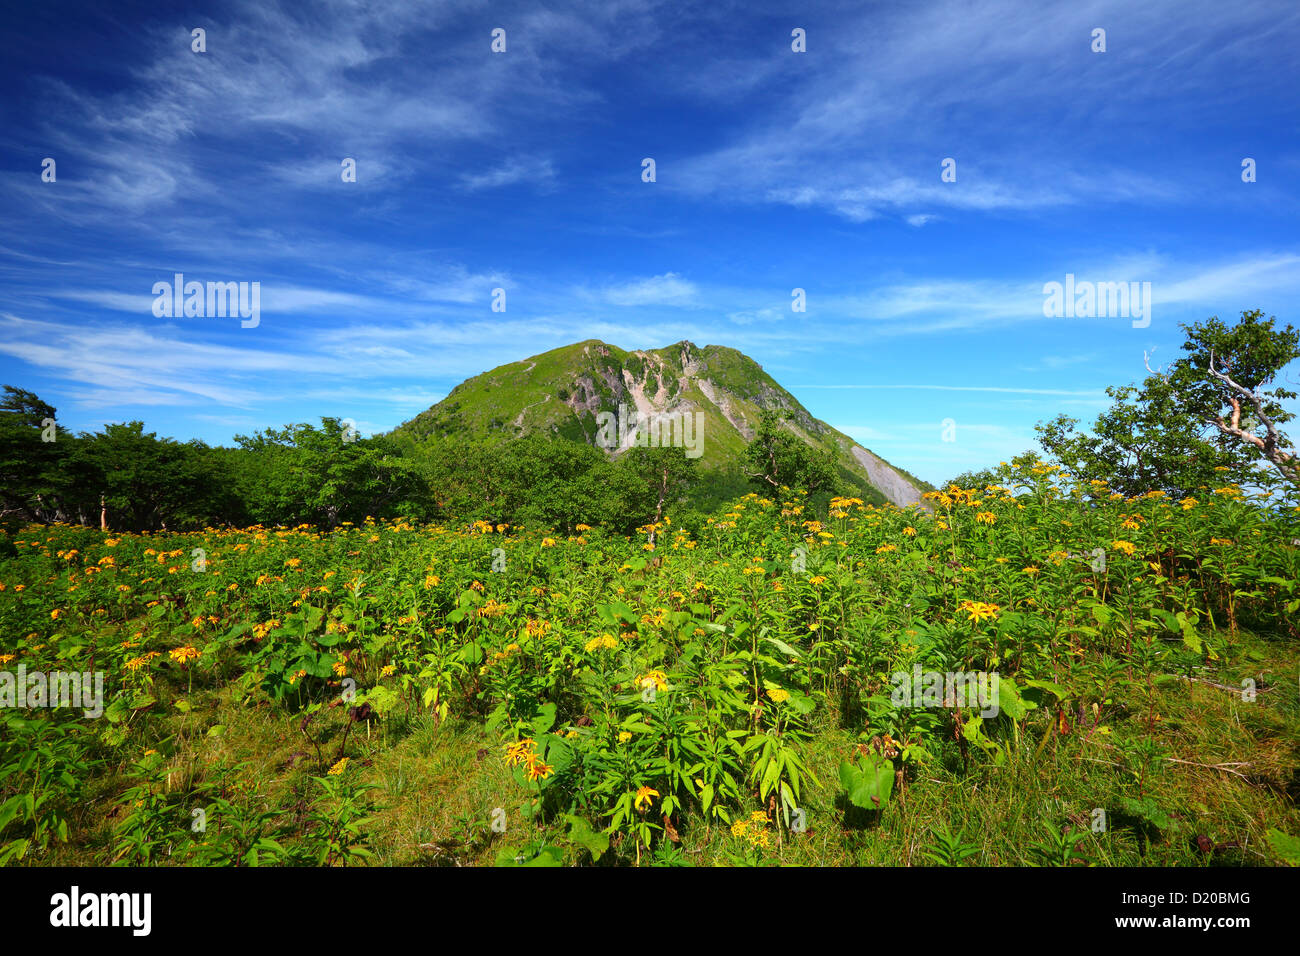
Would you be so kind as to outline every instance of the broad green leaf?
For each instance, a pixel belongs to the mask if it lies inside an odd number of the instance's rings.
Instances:
[[[842,762],[839,769],[840,779],[851,803],[863,809],[876,810],[883,808],[891,795],[895,774],[892,761],[878,755],[870,755],[858,763]]]

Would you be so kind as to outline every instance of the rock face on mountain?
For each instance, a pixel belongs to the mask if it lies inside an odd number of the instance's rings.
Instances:
[[[636,440],[635,423],[657,422],[663,442],[682,445],[683,422],[688,453],[717,485],[744,486],[743,451],[754,435],[763,409],[780,408],[789,415],[785,426],[811,445],[834,450],[843,477],[862,492],[863,500],[908,505],[918,503],[928,485],[899,470],[812,415],[754,361],[735,349],[714,345],[699,347],[688,341],[649,351],[627,351],[597,340],[587,340],[493,369],[460,383],[440,402],[397,429],[417,438],[436,435],[462,435],[505,440],[538,431],[599,446],[616,455]]]

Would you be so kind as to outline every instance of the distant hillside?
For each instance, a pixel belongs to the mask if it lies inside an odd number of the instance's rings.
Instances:
[[[445,399],[395,430],[419,438],[443,434],[507,440],[536,431],[591,444],[606,444],[601,413],[618,414],[620,405],[642,418],[700,412],[704,437],[698,460],[707,494],[723,497],[748,487],[743,466],[743,450],[753,436],[763,409],[780,408],[791,414],[787,427],[811,445],[834,450],[842,476],[870,503],[916,504],[929,485],[895,467],[815,417],[755,362],[737,350],[714,344],[700,348],[688,341],[649,351],[627,351],[597,340],[586,340],[482,373],[456,386]]]

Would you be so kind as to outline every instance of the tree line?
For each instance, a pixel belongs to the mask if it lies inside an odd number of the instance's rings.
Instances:
[[[58,427],[56,409],[29,391],[6,385],[0,403],[0,526],[9,529],[27,522],[66,522],[129,531],[311,524],[327,528],[372,517],[448,522],[478,520],[572,531],[581,522],[628,534],[686,503],[701,512],[750,487],[772,497],[788,486],[825,496],[847,490],[832,453],[811,447],[781,425],[779,411],[767,410],[733,473],[703,475],[681,447],[632,448],[615,458],[585,443],[535,433],[510,441],[459,436],[415,437],[402,431],[362,438],[335,417],[236,437],[233,448],[159,437],[137,420],[77,434]],[[1114,403],[1088,430],[1064,414],[1036,427],[1045,456],[1081,479],[1107,481],[1109,489],[1130,496],[1157,489],[1177,497],[1228,484],[1268,484],[1268,470],[1292,486],[1300,485],[1295,449],[1281,427],[1294,416],[1281,404],[1297,394],[1273,383],[1300,353],[1300,332],[1252,310],[1231,328],[1216,317],[1184,328],[1183,358],[1152,371],[1142,384],[1108,388]],[[992,470],[956,476],[953,483],[975,488],[994,480]]]
[[[694,465],[681,448],[634,448],[612,461],[599,449],[569,440],[533,434],[505,443],[458,437],[416,439],[401,433],[361,437],[336,418],[324,417],[319,425],[293,424],[235,438],[235,447],[210,446],[200,441],[180,442],[148,432],[140,421],[108,425],[98,432],[74,434],[57,427],[55,409],[29,391],[6,385],[0,403],[0,517],[9,527],[26,522],[62,522],[102,526],[113,531],[185,530],[203,527],[312,524],[327,528],[371,518],[404,517],[420,521],[475,520],[553,527],[570,531],[579,523],[602,524],[626,533],[658,518],[695,484]]]

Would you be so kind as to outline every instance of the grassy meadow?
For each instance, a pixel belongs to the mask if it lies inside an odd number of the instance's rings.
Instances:
[[[487,523],[448,528],[396,522],[129,535],[63,525],[27,527],[0,544],[0,670],[103,672],[103,714],[50,706],[0,707],[0,861],[10,865],[1093,865],[1223,866],[1300,864],[1300,585],[1300,509],[1229,485],[1175,501],[1157,493],[1129,499],[1042,467],[1000,470],[1000,485],[929,493],[926,508],[894,509],[837,497],[824,512],[798,491],[744,496],[691,528],[667,518],[631,539],[580,525],[575,536]],[[996,674],[992,701],[950,692],[896,705],[897,674]]]

